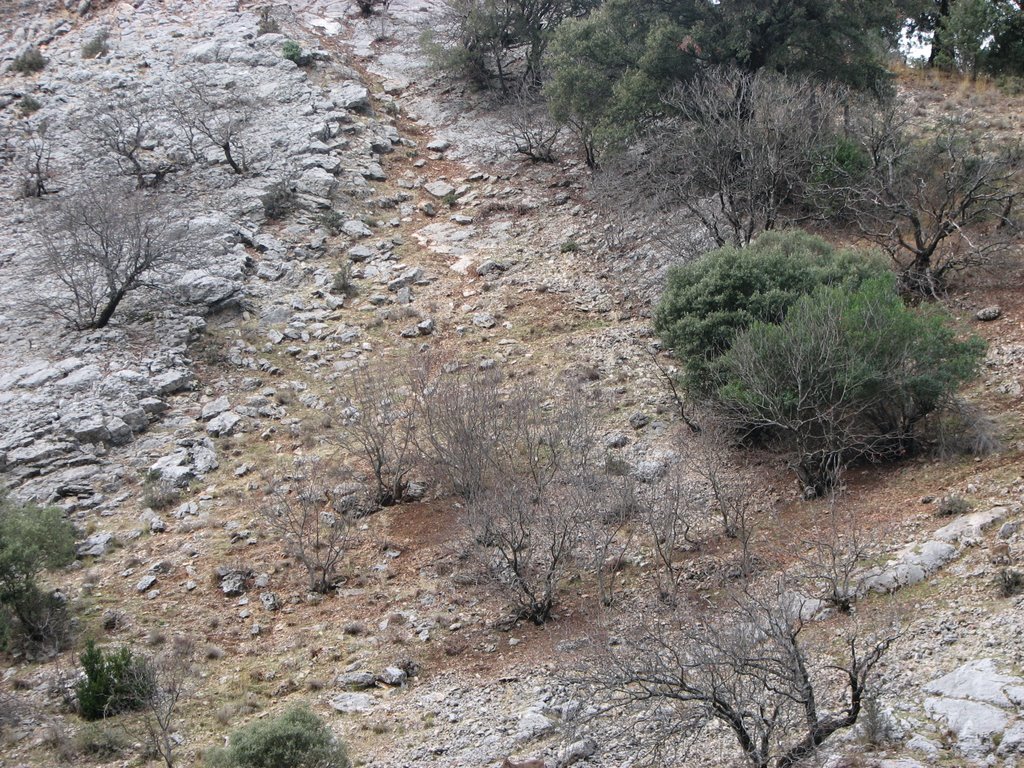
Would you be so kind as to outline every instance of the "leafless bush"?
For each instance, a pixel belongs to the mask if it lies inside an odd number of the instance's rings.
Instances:
[[[630,195],[630,203],[643,200],[659,213],[682,208],[693,222],[698,223],[715,245],[746,245],[759,234],[799,220],[803,216],[797,206],[812,179],[820,148],[829,144],[837,133],[842,93],[806,79],[798,79],[763,71],[753,74],[730,69],[709,69],[666,99],[667,105],[678,117],[660,124],[645,142],[645,152],[624,155],[622,165],[608,170],[621,180],[617,187]]]
[[[166,289],[169,276],[189,267],[197,257],[196,246],[186,228],[174,222],[164,201],[158,197],[107,186],[83,191],[57,201],[51,210],[39,211],[35,225],[41,249],[37,268],[41,279],[55,279],[60,289],[55,296],[40,299],[41,304],[78,329],[106,327],[126,295],[143,288]]]
[[[240,175],[249,172],[252,159],[245,143],[246,132],[258,105],[251,96],[233,88],[218,88],[193,80],[171,98],[169,108],[171,115],[185,136],[190,153],[196,161],[202,161],[205,148],[210,147],[218,149],[233,172]]]
[[[469,501],[482,494],[489,486],[497,468],[497,451],[507,425],[500,391],[501,375],[496,371],[478,371],[453,363],[442,365],[434,361],[417,367],[412,371],[414,388],[420,395],[420,422],[415,436],[417,447],[429,467],[456,494]]]
[[[993,254],[1002,252],[1016,242],[1018,227],[1012,216],[1012,207],[1020,191],[1020,147],[994,145],[973,132],[965,119],[948,120],[930,131],[921,131],[905,102],[894,100],[880,109],[859,110],[854,132],[864,167],[859,163],[831,169],[828,192],[847,213],[864,237],[888,251],[901,275],[906,290],[931,297],[941,293],[950,274],[987,262]]]
[[[546,104],[528,88],[521,88],[511,100],[504,113],[504,122],[499,133],[513,148],[515,152],[533,161],[550,163],[555,161],[555,146],[563,127],[555,123],[549,116]]]
[[[803,568],[804,580],[810,587],[809,595],[844,613],[850,613],[855,601],[866,591],[865,585],[872,573],[865,563],[868,556],[867,542],[853,515],[840,513],[832,504],[822,530],[802,542],[804,550],[799,559]]]
[[[350,520],[347,515],[335,509],[335,490],[324,467],[311,464],[300,469],[304,472],[290,484],[282,479],[275,479],[271,496],[261,509],[261,517],[273,531],[282,538],[287,553],[295,558],[307,571],[310,589],[315,592],[326,593],[333,589],[337,580],[337,569],[348,545]]]
[[[467,511],[470,528],[487,561],[488,571],[497,582],[507,587],[517,610],[517,616],[541,624],[550,618],[560,584],[593,527],[601,524],[607,489],[597,474],[595,433],[586,407],[570,397],[551,405],[521,387],[510,392],[502,407],[506,419],[491,457],[501,472],[471,498]]]
[[[676,554],[682,550],[699,546],[700,540],[695,532],[705,516],[705,502],[674,473],[647,484],[640,484],[635,487],[634,496],[638,510],[638,516],[644,528],[654,555],[655,567],[652,576],[660,599],[670,604],[675,601],[680,579],[680,572]]]
[[[194,647],[191,641],[178,640],[163,654],[146,660],[139,668],[138,674],[143,675],[132,688],[147,691],[138,716],[123,718],[121,722],[132,737],[141,741],[160,757],[166,768],[175,768],[179,741],[179,732],[183,724],[180,706],[191,693],[195,672],[192,659]]]
[[[832,735],[855,724],[876,684],[875,669],[900,634],[894,625],[868,634],[851,617],[835,630],[834,643],[821,641],[807,631],[800,608],[785,601],[786,585],[780,584],[764,596],[747,590],[730,598],[728,605],[703,608],[695,605],[680,606],[672,616],[627,639],[620,650],[600,658],[592,681],[613,710],[628,709],[644,726],[632,732],[640,737],[645,749],[663,758],[701,745],[703,732],[714,722],[731,732],[746,763],[757,768],[792,768],[813,755]]]
[[[377,503],[385,507],[400,502],[405,498],[409,473],[414,469],[418,455],[415,442],[416,404],[406,372],[401,366],[376,363],[355,371],[347,388],[348,402],[342,412],[343,423],[340,428],[340,438],[345,447],[362,458],[369,466],[377,485]]]

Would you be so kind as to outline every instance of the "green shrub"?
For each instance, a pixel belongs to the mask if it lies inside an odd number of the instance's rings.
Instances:
[[[350,764],[344,746],[321,719],[306,706],[299,705],[290,708],[278,717],[255,722],[232,733],[226,748],[212,750],[204,761],[213,768],[349,768]]]
[[[284,58],[295,63],[298,67],[307,67],[310,63],[310,57],[305,53],[297,42],[290,40],[283,43],[282,48],[282,54]]]
[[[47,61],[37,47],[34,46],[27,49],[21,54],[15,58],[10,66],[11,71],[27,75],[33,73],[41,71],[45,66]]]
[[[85,677],[75,686],[80,715],[87,720],[96,720],[121,713],[142,709],[150,698],[155,684],[152,671],[146,659],[134,655],[128,646],[117,650],[103,651],[90,640],[80,658]]]
[[[36,582],[37,575],[44,570],[63,567],[74,560],[74,531],[58,509],[23,505],[0,496],[0,638],[5,646],[16,643],[32,646],[47,646],[59,649],[67,643],[69,628],[63,600],[41,591]]]
[[[945,404],[959,386],[975,376],[986,346],[978,337],[961,341],[934,307],[916,311],[905,306],[896,293],[893,278],[876,277],[854,290],[842,285],[822,288],[794,302],[781,323],[757,321],[738,336],[722,359],[716,399],[737,424],[773,436],[794,455],[793,467],[809,493],[821,494],[833,487],[844,467],[857,460],[881,461],[905,455],[915,449],[915,428],[924,416]]]
[[[669,272],[666,287],[655,314],[654,327],[663,342],[686,366],[685,384],[694,393],[706,396],[714,390],[717,380],[717,361],[730,347],[737,334],[756,322],[778,323],[783,320],[788,309],[799,297],[809,294],[821,286],[842,285],[852,288],[885,270],[883,262],[851,250],[837,250],[823,240],[801,231],[768,232],[745,248],[726,246],[710,252],[694,262],[672,268]]]
[[[39,101],[30,94],[26,94],[18,101],[18,110],[24,115],[31,115],[40,109],[42,105]]]
[[[81,55],[82,59],[93,59],[109,54],[108,37],[108,30],[102,30],[82,46]]]

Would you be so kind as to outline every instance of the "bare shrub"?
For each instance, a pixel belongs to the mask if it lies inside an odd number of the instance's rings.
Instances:
[[[786,585],[780,583],[766,595],[748,590],[731,596],[725,606],[702,607],[688,603],[625,641],[619,651],[600,657],[592,681],[608,703],[610,713],[625,709],[645,725],[631,732],[642,740],[642,748],[672,762],[704,742],[700,736],[714,723],[731,732],[742,758],[753,768],[792,768],[810,757],[833,735],[856,724],[877,683],[875,670],[901,632],[891,624],[869,633],[848,617],[835,630],[834,643],[808,630],[800,608],[785,600]]]
[[[928,296],[940,295],[952,273],[986,263],[990,257],[1014,245],[1018,229],[1011,210],[1020,190],[1020,155],[1018,146],[997,146],[975,134],[965,119],[947,120],[923,135],[912,112],[902,101],[894,100],[880,109],[861,111],[853,129],[865,166],[834,170],[830,179],[831,192],[851,214],[851,219],[865,238],[887,250],[901,274],[904,289]]]
[[[500,390],[501,375],[496,370],[478,371],[453,363],[442,365],[437,361],[431,361],[413,369],[413,387],[420,395],[420,427],[415,434],[416,444],[426,463],[449,489],[469,502],[488,489],[497,466],[496,452],[506,427]]]
[[[407,367],[400,364],[376,363],[356,370],[347,386],[348,401],[342,412],[342,424],[339,431],[343,445],[366,462],[376,482],[376,502],[385,507],[400,502],[405,498],[409,474],[415,466],[418,456],[415,440],[415,412],[417,405],[406,374]]]
[[[194,648],[192,642],[176,638],[176,642],[164,653],[146,660],[137,673],[141,676],[135,687],[146,690],[146,695],[141,704],[139,716],[122,719],[121,724],[131,737],[142,742],[161,758],[166,768],[176,768],[181,729],[184,724],[181,711],[182,702],[192,693],[195,671],[192,659]]]
[[[872,574],[865,562],[868,556],[867,542],[853,515],[839,512],[833,503],[828,511],[823,530],[802,542],[804,550],[799,559],[803,567],[804,581],[810,588],[810,595],[843,613],[850,613],[854,603],[866,590],[866,582]]]
[[[578,557],[577,553],[592,527],[601,524],[604,486],[596,475],[596,439],[587,409],[570,398],[551,408],[523,388],[513,392],[504,406],[508,421],[496,449],[497,466],[504,468],[500,476],[471,498],[467,511],[469,525],[475,541],[486,560],[487,570],[496,582],[507,588],[517,612],[515,616],[541,624],[550,619],[560,583]]]
[[[541,98],[530,89],[522,87],[511,100],[505,111],[503,124],[498,133],[513,147],[514,152],[536,162],[555,162],[555,146],[563,128],[549,117],[547,106]]]
[[[655,568],[652,573],[659,598],[668,603],[675,602],[681,575],[677,559],[677,552],[699,546],[700,539],[695,531],[705,517],[705,503],[673,473],[646,484],[638,484],[634,490],[634,499],[638,509],[638,516],[645,530],[655,561]]]
[[[804,214],[797,207],[813,178],[819,149],[829,144],[837,132],[841,93],[805,78],[792,78],[764,71],[753,74],[724,68],[708,70],[679,88],[665,102],[677,118],[662,122],[647,139],[645,152],[623,155],[623,164],[608,171],[621,182],[615,186],[630,197],[629,203],[646,202],[657,212],[682,208],[715,245],[746,245],[760,233],[798,222]]]
[[[335,507],[335,491],[326,468],[312,463],[300,469],[303,473],[290,484],[279,478],[274,480],[272,493],[260,510],[263,520],[283,541],[287,554],[295,558],[306,570],[311,591],[322,593],[330,592],[338,580],[337,570],[349,543],[349,518]]]
[[[38,212],[35,225],[41,249],[38,271],[40,278],[55,280],[59,288],[55,296],[39,299],[42,305],[78,329],[103,328],[108,324],[124,298],[131,293],[143,288],[156,289],[166,288],[171,276],[193,264],[197,256],[195,245],[186,227],[175,222],[165,201],[158,197],[108,186],[101,188],[91,188],[59,200],[52,209]]]

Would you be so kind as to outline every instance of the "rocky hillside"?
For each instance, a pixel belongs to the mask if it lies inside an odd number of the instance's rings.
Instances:
[[[82,636],[154,651],[184,638],[195,642],[197,675],[183,707],[180,764],[193,765],[234,726],[307,700],[346,742],[357,764],[372,766],[494,766],[507,756],[544,758],[549,765],[626,766],[639,757],[635,734],[604,717],[569,680],[593,637],[630,633],[637,616],[602,609],[590,584],[569,583],[554,621],[507,626],[500,594],[475,579],[466,561],[461,506],[426,487],[420,498],[357,521],[339,590],[328,596],[308,594],[303,576],[258,516],[258,506],[299,458],[338,456],[330,412],[344,399],[349,375],[369,361],[440,355],[485,371],[498,368],[544,393],[573,381],[599,406],[602,445],[625,472],[653,478],[675,463],[690,438],[665,381],[648,319],[663,265],[656,222],[616,221],[590,199],[586,169],[571,161],[537,166],[513,159],[500,114],[431,73],[416,41],[438,11],[436,0],[396,0],[367,18],[348,0],[270,5],[215,0],[120,3],[0,3],[0,159],[0,405],[0,485],[19,499],[61,507],[80,533],[77,562],[51,579],[77,612]],[[984,458],[921,459],[856,475],[838,504],[862,523],[873,566],[862,611],[869,617],[896,607],[905,631],[885,663],[878,719],[889,738],[865,751],[863,726],[828,750],[831,766],[1024,765],[1024,597],[1001,597],[996,575],[1024,556],[1021,410],[1024,352],[1019,253],[995,276],[975,275],[950,300],[952,312],[991,343],[982,381],[967,395],[994,416],[1003,448]],[[173,167],[159,187],[173,202],[174,220],[202,248],[160,291],[133,292],[106,328],[74,332],[40,300],[56,290],[37,266],[55,199],[118,177],[117,159],[104,149],[96,127],[126,103],[153,122],[140,151]],[[10,655],[0,678],[0,766],[137,765],[138,744],[110,758],[74,749],[81,723],[66,704],[76,653],[51,658]],[[765,560],[793,565],[792,547],[825,518],[826,502],[803,500],[776,460],[756,455]],[[221,148],[206,145],[185,163],[175,106],[211,92],[240,116],[234,145],[246,171],[235,174]],[[716,595],[737,543],[721,538],[685,558],[695,589]],[[623,601],[649,587],[653,555],[640,551],[622,572]],[[728,734],[712,733],[706,752],[679,765],[730,765]],[[11,62],[35,45],[47,61],[37,73],[9,72]],[[949,496],[965,498],[970,510],[953,520],[936,513]],[[287,40],[300,44],[304,67],[282,56]],[[46,195],[24,197],[26,179],[45,182]],[[107,50],[89,59],[82,49],[98,39]]]

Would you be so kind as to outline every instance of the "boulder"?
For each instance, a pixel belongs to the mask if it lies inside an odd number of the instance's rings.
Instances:
[[[369,711],[373,705],[373,697],[367,694],[357,693],[346,693],[334,696],[329,701],[329,706],[339,712],[345,714],[361,713]]]
[[[100,557],[108,553],[113,547],[115,540],[113,534],[106,532],[100,532],[91,535],[86,539],[78,544],[76,548],[76,555],[79,558],[92,557]]]
[[[207,433],[214,437],[225,436],[233,434],[241,420],[239,415],[231,411],[226,411],[213,418],[207,425],[206,429]]]

